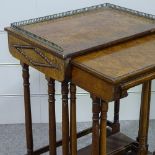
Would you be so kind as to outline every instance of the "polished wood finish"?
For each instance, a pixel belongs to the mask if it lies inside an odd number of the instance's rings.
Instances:
[[[57,55],[55,55],[51,49],[46,45],[30,37],[28,37],[25,33],[25,35],[11,28],[6,28],[6,31],[8,31],[8,34],[9,48],[12,55],[23,62],[35,68],[43,73],[47,76],[51,77],[56,80],[60,81],[64,81],[66,76],[69,76],[68,69],[67,65],[68,66],[70,59],[67,59],[61,58]],[[49,59],[51,63],[58,66],[58,69],[52,68],[47,67],[35,66],[30,62],[23,57],[22,54],[18,53],[16,47],[15,49],[14,45],[26,45],[31,46],[40,51],[42,55]],[[120,49],[120,50],[129,46],[129,47],[133,45],[139,44],[139,42],[144,43],[145,46],[148,41],[152,45],[148,45],[151,47],[154,45],[153,41],[155,37],[151,37],[154,35],[149,35],[151,36],[150,38],[144,37],[144,39],[137,39],[139,40],[138,44],[135,40],[130,42],[124,43],[126,44],[122,46],[120,45],[116,46],[112,49],[107,50],[107,47],[104,52],[101,52],[103,51],[101,48],[100,52],[97,52],[97,50],[93,50],[93,53],[104,53],[108,53],[106,52],[105,51],[110,51],[115,52],[116,48]],[[30,58],[37,62],[47,64],[46,60],[39,56],[36,52],[31,49],[30,50],[26,49],[25,48],[24,53]],[[120,72],[119,70],[116,74],[116,70],[120,68],[119,64],[120,63],[113,65],[118,67],[111,71],[117,75],[114,76],[121,76]],[[42,24],[37,23],[40,25],[38,26],[43,26],[43,29],[47,30],[43,32],[45,32],[49,35],[51,34],[47,32],[52,30],[51,27],[48,31],[44,26],[46,22],[42,25]],[[110,34],[112,34],[112,30],[111,32],[106,30],[107,33],[109,33],[109,41],[113,40]],[[132,65],[130,65],[125,68],[133,69],[133,64],[136,64],[133,62],[131,62]],[[97,37],[87,38],[86,36],[85,40],[86,42],[88,41],[89,42],[91,38],[92,39],[96,38]],[[82,34],[77,36],[84,38],[86,34],[81,33]],[[70,44],[72,40],[69,39],[69,45],[66,46],[71,48]],[[110,61],[108,60],[112,58],[108,58],[106,62],[104,64],[111,62],[111,59]],[[68,39],[59,39],[60,42],[60,40],[64,42]],[[65,56],[65,52],[60,53],[63,57]],[[129,29],[126,29],[125,34],[126,35],[129,31]],[[92,45],[92,41],[87,45]],[[145,49],[145,47],[141,46],[140,47],[140,48]],[[52,21],[50,25],[51,25],[55,24]],[[139,26],[137,26],[137,30],[139,31]],[[137,51],[141,51],[141,49],[136,49]],[[32,27],[35,28],[35,23]],[[77,37],[76,39],[76,46],[77,44]],[[108,42],[106,41],[107,45],[109,46]],[[138,54],[142,56],[141,52]],[[130,29],[132,31],[136,30],[134,28],[134,30]],[[78,30],[74,32],[78,33]],[[55,33],[51,35],[58,34],[56,33]],[[28,27],[30,26],[31,28],[31,23]],[[116,61],[112,60],[114,61],[112,62],[118,62]],[[66,31],[63,32],[66,34]],[[106,71],[104,67],[105,72],[106,74]],[[34,32],[32,33],[36,33],[38,32]],[[106,34],[106,38],[108,37]],[[67,75],[64,73],[68,73]],[[74,19],[73,17],[71,20]],[[36,31],[37,29],[33,30]],[[73,51],[73,50],[74,49],[70,50]],[[111,72],[110,69],[109,72]],[[90,20],[92,19],[91,17]],[[122,33],[122,28],[121,31]],[[118,29],[117,32],[118,34]],[[116,36],[119,37],[121,36]],[[75,50],[75,45],[74,48]]]
[[[115,115],[114,122],[116,123],[119,119],[119,99],[127,95],[127,90],[132,87],[136,86],[136,85],[144,83],[142,97],[141,110],[140,123],[139,136],[138,135],[139,152],[138,153],[143,155],[146,154],[148,150],[147,145],[148,123],[149,114],[150,90],[151,88],[148,86],[146,86],[148,82],[155,78],[155,74],[154,69],[155,65],[154,62],[155,58],[154,47],[154,40],[155,35],[151,35],[153,36],[148,36],[144,38],[137,39],[123,44],[114,46],[101,51],[76,58],[72,60],[72,80],[76,85],[81,87],[97,96],[102,98],[106,102],[115,100],[118,104],[115,108]],[[105,122],[103,127],[104,131],[106,127]],[[105,141],[105,132],[103,138]],[[116,128],[119,129],[119,124]],[[94,83],[95,87],[91,84]],[[104,151],[103,154],[107,154]]]
[[[68,82],[65,81],[61,83],[62,95],[62,149],[63,155],[68,155],[69,153],[69,119],[68,104]]]
[[[155,34],[149,36],[141,38],[126,42],[127,43],[117,45],[89,54],[75,58],[72,63],[80,68],[82,68],[86,70],[91,73],[96,73],[96,76],[112,83],[117,83],[125,81],[128,81],[134,77],[142,75],[145,72],[153,71],[155,65],[154,62],[155,55],[154,50],[155,38]],[[136,59],[138,56],[138,60]]]
[[[50,153],[48,154],[52,155],[56,155],[57,154],[56,151],[56,125],[55,110],[55,80],[54,80],[51,78],[46,77],[48,78],[46,78],[48,82],[48,92],[49,100],[48,98],[49,106],[49,151]]]
[[[92,99],[92,115],[93,113],[92,120],[92,153],[90,154],[95,155],[99,155],[99,150],[100,152],[99,147],[99,139],[100,135],[99,133],[100,129],[100,125],[99,122],[100,118],[99,115],[101,110],[99,109],[101,109],[100,102],[100,98],[95,97],[97,96],[91,95]]]
[[[70,154],[73,155],[77,155],[77,128],[76,121],[77,123],[76,116],[76,86],[72,83],[70,83]]]
[[[139,127],[138,140],[139,144],[138,151],[138,155],[146,155],[148,150],[148,143],[147,145],[148,138],[148,134],[149,122],[150,106],[151,89],[151,81],[148,81],[144,83],[142,89],[141,106],[140,112]]]
[[[30,40],[32,39],[22,38],[21,36],[15,35],[11,33],[11,34],[9,33],[8,35],[9,49],[11,53],[14,57],[18,59],[22,62],[25,63],[34,68],[45,74],[46,76],[51,77],[56,80],[61,81],[63,81],[65,76],[65,70],[66,68],[65,63],[67,63],[68,62],[53,55],[47,50],[45,48],[41,48],[35,44],[35,43]],[[25,45],[35,47],[43,56],[49,60],[51,64],[55,64],[59,67],[57,69],[49,67],[34,66],[30,61],[29,61],[20,53],[18,51],[13,45]],[[42,64],[48,65],[47,61],[32,49],[23,49],[23,52],[31,59],[35,62],[39,62],[37,63]]]
[[[18,26],[22,30],[34,34],[39,37],[43,38],[53,43],[53,42],[62,48],[64,52],[57,53],[48,47],[51,51],[51,53],[56,54],[62,57],[70,57],[81,54],[85,53],[87,51],[93,51],[97,49],[94,47],[102,48],[106,46],[111,46],[115,42],[121,42],[128,39],[132,39],[139,34],[143,34],[145,32],[150,33],[154,31],[155,25],[153,20],[135,15],[126,11],[119,11],[119,8],[115,9],[110,7],[109,8],[107,4],[107,7],[94,10],[88,11],[84,13],[74,13],[74,15],[66,16],[62,18],[58,18],[54,20],[50,20],[40,21],[36,22],[36,23]],[[35,37],[29,37],[36,41],[37,43],[37,39]],[[18,31],[14,30],[14,34]],[[24,35],[27,36],[29,35],[26,33]],[[23,35],[21,32],[20,36]],[[5,30],[9,31],[8,29]]]
[[[83,70],[75,66],[73,66],[72,71],[72,82],[76,84],[78,86],[79,86],[85,90],[91,93],[91,94],[95,94],[97,97],[102,98],[103,98],[108,101],[110,97],[111,102],[112,101],[114,100],[114,95],[113,97],[114,91],[115,93],[114,86],[112,84],[108,83],[107,83],[104,81],[91,74],[90,73]],[[94,86],[95,83],[95,88]]]
[[[30,89],[29,85],[30,87],[29,78],[29,66],[27,64],[21,63],[22,67],[23,79],[24,95],[24,99],[25,111],[25,122],[26,134],[27,150],[27,155],[33,155],[33,138],[32,123],[31,109],[30,96]]]
[[[107,129],[106,131],[107,121],[107,117],[108,107],[108,103],[102,100],[101,105],[101,122],[100,137],[100,155],[106,155],[107,153],[107,145],[106,138],[107,132],[106,134]]]
[[[72,70],[72,77],[73,83],[74,81],[77,86],[79,82],[81,87],[90,92],[96,94],[96,96],[103,98],[106,101],[111,101],[119,99],[127,95],[127,90],[132,87],[139,84],[143,83],[145,81],[151,80],[155,78],[154,68],[155,66],[154,62],[155,56],[154,48],[155,40],[155,35],[149,35],[151,36],[144,37],[127,42],[123,44],[113,46],[103,50],[93,53],[78,57],[72,60],[73,69]],[[95,83],[96,88],[92,87],[91,83]],[[79,79],[79,76],[83,78],[84,79]],[[138,60],[136,59],[138,56]]]
[[[56,154],[56,146],[60,146],[62,143],[62,149],[63,155],[76,154],[77,146],[76,142],[77,138],[88,133],[92,132],[93,139],[91,149],[93,155],[105,155],[109,153],[106,142],[107,131],[106,133],[107,123],[111,126],[113,134],[114,133],[119,131],[119,102],[120,98],[126,97],[128,89],[137,85],[144,83],[143,88],[141,109],[140,118],[140,127],[138,137],[138,154],[143,155],[147,154],[147,143],[148,123],[149,113],[150,91],[150,81],[155,78],[155,51],[154,53],[155,37],[154,30],[150,31],[150,35],[141,36],[137,35],[154,28],[155,24],[152,20],[130,14],[107,8],[103,10],[99,9],[96,11],[88,11],[87,13],[71,16],[54,20],[54,21],[39,22],[19,27],[25,30],[35,34],[31,37],[27,35],[29,33],[22,33],[14,28],[7,28],[5,29],[8,33],[9,48],[12,55],[23,63],[23,68],[24,90],[26,128],[27,148],[28,155],[34,154],[33,149],[32,124],[30,101],[29,78],[28,65],[33,67],[52,79],[48,82],[49,86],[49,112],[50,147],[47,146],[38,150],[38,154],[43,152],[50,148],[51,154]],[[79,134],[75,134],[76,130],[76,117],[75,92],[74,88],[75,84],[84,89],[95,96],[93,99],[93,121],[93,127]],[[55,142],[56,137],[51,137],[55,132],[54,89],[53,79],[62,82],[62,141]],[[112,137],[118,141],[113,140],[111,145],[115,148],[112,152],[112,154],[124,154],[128,149],[128,145],[131,150],[133,149],[127,143],[119,149],[115,147],[121,140],[116,137]],[[47,40],[55,43],[62,47],[63,51],[59,53],[55,52],[47,43],[44,43],[34,37],[36,35]],[[108,102],[115,101],[114,123],[107,121]],[[69,127],[68,94],[68,83],[71,81],[74,85],[71,90],[71,126]],[[33,47],[31,48],[17,48],[16,45],[23,47]],[[99,114],[101,110],[101,119],[99,125]],[[71,145],[71,151],[69,148],[69,142]],[[74,55],[79,57],[73,59]],[[99,100],[103,102],[99,105]],[[69,138],[69,128],[71,134]],[[85,54],[89,51],[92,53]],[[84,151],[84,155],[88,152]],[[119,45],[117,41],[121,42]]]

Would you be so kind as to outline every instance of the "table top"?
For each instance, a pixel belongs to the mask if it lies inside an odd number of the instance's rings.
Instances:
[[[118,45],[101,50],[97,52],[78,57],[72,60],[72,64],[85,71],[109,82],[116,84],[124,81],[128,81],[132,78],[133,80],[137,75],[137,77],[144,73],[147,75],[148,72],[155,72],[155,34],[151,34],[153,35],[146,36],[141,38],[126,42],[126,43]]]
[[[18,31],[22,37],[27,36],[44,44],[48,45],[52,53],[57,55],[63,58],[66,58],[75,56],[89,52],[105,47],[110,46],[119,42],[120,42],[149,33],[155,30],[155,16],[147,14],[125,8],[121,7],[111,4],[105,3],[107,4],[103,4],[91,7],[65,12],[67,13],[61,13],[56,15],[48,16],[20,22],[14,23],[11,26],[14,31]]]
[[[11,54],[22,62],[35,68],[47,76],[59,81],[71,81],[82,88],[89,92],[97,95],[107,101],[111,101],[126,96],[128,89],[144,82],[155,78],[155,50],[155,16],[135,11],[110,4],[104,4],[97,6],[59,14],[11,24],[11,28],[6,28],[9,37],[8,41]]]

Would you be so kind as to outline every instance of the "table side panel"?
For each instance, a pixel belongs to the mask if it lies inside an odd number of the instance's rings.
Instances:
[[[100,97],[106,101],[110,101],[114,100],[115,96],[116,90],[113,85],[102,80],[87,72],[80,69],[75,66],[72,66],[72,82],[78,86],[93,94],[94,94],[99,97]]]
[[[28,43],[9,33],[8,32],[9,49],[11,54],[16,58],[22,62],[27,64],[43,73],[47,76],[59,81],[63,81],[65,76],[65,61],[51,54],[50,53],[38,48],[32,44]],[[18,48],[18,51],[15,47],[15,46],[19,47],[23,47],[24,46],[26,48]],[[29,47],[32,47],[32,49],[30,48],[29,50]]]
[[[141,84],[147,81],[149,81],[155,79],[155,73],[153,70],[150,72],[145,72],[144,74],[137,76],[139,77],[134,76],[130,79],[124,82],[122,81],[121,83],[117,84],[111,83],[104,79],[97,76],[95,72],[94,73],[87,71],[89,70],[79,68],[76,66],[72,65],[72,82],[73,82],[80,87],[93,94],[100,97],[104,100],[110,102],[108,101],[113,101],[119,98],[119,99],[127,96],[127,93],[128,89]]]

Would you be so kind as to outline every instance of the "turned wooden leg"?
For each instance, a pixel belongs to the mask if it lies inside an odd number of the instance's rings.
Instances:
[[[62,149],[63,155],[69,155],[69,121],[68,106],[68,82],[62,82],[61,86],[62,84]]]
[[[24,97],[25,113],[25,124],[26,134],[27,150],[27,155],[33,155],[33,139],[32,124],[31,108],[30,97],[30,91],[29,84],[30,86],[29,79],[29,66],[23,63],[21,63],[22,67],[23,82],[24,90]]]
[[[119,117],[120,103],[120,99],[119,99],[115,101],[114,104],[114,122],[112,128],[112,132],[113,134],[119,132],[120,130],[120,126]]]
[[[99,132],[100,128],[99,121],[100,118],[99,117],[100,109],[101,111],[100,104],[100,99],[93,95],[91,96],[93,101],[92,109],[93,115],[92,120],[93,118],[92,137],[92,155],[99,155],[99,138],[100,140],[99,136],[100,138]]]
[[[101,106],[101,122],[100,137],[100,155],[106,155],[107,152],[106,147],[106,133],[107,119],[108,104],[108,103],[104,101],[102,101]]]
[[[49,151],[50,153],[48,154],[52,155],[56,155],[57,154],[56,151],[56,125],[55,110],[55,81],[51,78],[46,78],[48,82],[48,92],[49,100],[48,98],[49,106]]]
[[[151,81],[148,81],[143,84],[142,92],[141,103],[140,116],[139,123],[139,127],[138,140],[139,144],[138,151],[138,155],[146,155],[148,150],[148,143],[147,145],[148,135],[149,121],[150,105],[151,89]]]
[[[77,133],[76,118],[76,86],[74,84],[70,83],[70,149],[71,155],[77,155]]]

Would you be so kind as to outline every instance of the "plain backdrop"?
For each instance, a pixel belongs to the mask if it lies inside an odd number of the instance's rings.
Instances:
[[[48,15],[61,12],[80,8],[90,6],[107,2],[133,9],[152,14],[155,14],[155,0],[110,0],[108,1],[102,0],[51,0],[14,0],[12,1],[8,0],[0,0],[0,124],[24,123],[24,117],[23,94],[22,87],[21,68],[18,61],[13,58],[10,54],[8,49],[7,36],[6,32],[4,32],[4,27],[8,26],[13,22],[33,18]],[[47,83],[45,79],[44,75],[31,68],[30,70],[31,78],[31,95],[33,119],[33,123],[44,123],[48,122],[48,114],[47,91]],[[137,120],[139,117],[139,110],[141,90],[141,86],[139,86],[129,90],[129,96],[121,101],[120,120]],[[90,121],[92,116],[91,113],[91,102],[90,98],[89,93],[83,90],[78,88],[77,95],[77,118],[79,122]],[[61,105],[60,84],[56,82],[56,100],[57,122],[61,122]],[[151,111],[151,119],[155,119],[155,103],[154,105],[155,97],[155,82],[153,82],[152,90]],[[108,118],[113,120],[113,103],[110,103]]]

